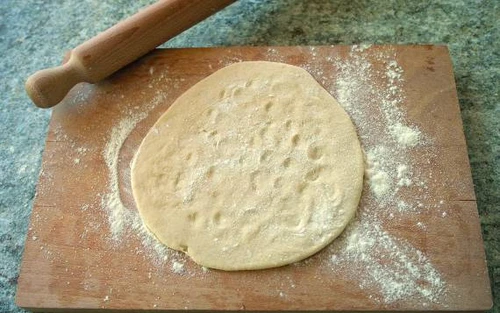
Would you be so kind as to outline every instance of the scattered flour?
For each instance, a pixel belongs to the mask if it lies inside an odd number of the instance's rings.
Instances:
[[[125,177],[129,177],[130,165],[126,167],[120,165],[125,161],[121,159],[120,152],[125,142],[139,122],[143,120],[154,107],[165,100],[167,94],[157,92],[150,103],[144,106],[137,106],[133,107],[124,113],[124,117],[112,128],[106,143],[102,156],[107,166],[108,172],[108,190],[101,198],[101,205],[106,211],[111,235],[112,245],[115,246],[122,243],[130,237],[135,237],[140,240],[141,246],[135,248],[135,253],[155,262],[158,266],[162,266],[167,262],[176,262],[176,258],[181,257],[181,253],[169,249],[155,238],[144,225],[137,211],[130,209],[123,203],[122,199],[123,193],[131,194],[131,190],[127,189],[128,185],[119,179],[123,173],[119,172],[125,169]],[[159,84],[170,80],[166,80],[161,75],[154,83]],[[150,74],[154,73],[154,69],[150,68]]]
[[[409,204],[402,200],[398,200],[400,201],[397,201],[397,208],[399,212],[403,212],[407,211],[412,207]]]
[[[152,250],[156,255],[159,260],[164,262],[169,260],[170,253],[170,249],[169,249],[158,240],[155,237],[147,228],[142,221],[138,213],[132,213],[132,219],[131,228],[140,236],[141,242],[143,246],[149,248],[148,250]],[[141,250],[136,252],[139,253],[144,252]],[[149,252],[151,251],[147,251],[145,252]]]
[[[334,95],[351,117],[357,128],[359,136],[366,154],[366,187],[363,196],[368,204],[358,211],[358,216],[338,240],[327,248],[330,255],[327,262],[332,270],[359,283],[360,288],[368,290],[379,290],[379,294],[370,295],[372,299],[382,303],[392,303],[409,298],[418,299],[424,305],[439,302],[446,293],[446,285],[441,276],[424,253],[401,239],[395,237],[385,230],[381,222],[385,219],[394,219],[399,214],[415,214],[417,220],[418,213],[425,209],[421,202],[401,199],[399,191],[415,184],[425,190],[427,181],[412,170],[414,165],[410,153],[423,143],[424,136],[416,126],[407,124],[405,113],[400,108],[406,101],[402,86],[404,82],[404,71],[396,60],[396,54],[389,52],[370,52],[370,46],[353,46],[347,58],[327,57],[338,74],[334,77],[325,78],[322,69],[317,71],[313,66],[308,66],[308,70],[317,78],[321,80],[328,91]],[[375,59],[386,66],[381,68],[373,66],[370,59]],[[425,232],[426,228],[423,223],[417,222],[418,229]]]
[[[409,149],[418,147],[423,141],[423,136],[420,130],[415,126],[407,125],[405,115],[400,107],[406,101],[402,86],[404,79],[404,72],[395,59],[395,55],[390,53],[370,53],[370,46],[353,46],[347,59],[341,59],[337,57],[329,58],[333,65],[338,71],[336,77],[326,84],[327,90],[336,97],[339,102],[349,114],[357,127],[360,138],[366,154],[367,167],[366,174],[370,191],[379,203],[386,204],[394,201],[397,197],[397,192],[400,188],[409,186],[422,179],[413,175],[412,165],[407,153]],[[386,65],[382,68],[374,68],[369,58],[374,58],[379,62]],[[376,84],[377,80],[384,82]]]
[[[184,264],[180,262],[176,261],[175,260],[172,264],[172,271],[175,273],[180,274],[178,273],[183,273],[185,269],[184,268]]]
[[[424,300],[423,304],[438,301],[444,290],[444,283],[441,278],[439,272],[435,270],[424,254],[411,246],[391,236],[375,221],[364,222],[364,217],[351,225],[343,236],[343,240],[335,241],[330,249],[336,251],[330,262],[337,270],[341,270],[352,276],[363,277],[359,286],[363,289],[369,289],[380,290],[381,295],[378,300],[386,303],[390,303],[410,297],[418,297]],[[350,266],[354,262],[357,266]]]
[[[122,119],[111,131],[110,137],[104,151],[104,158],[109,171],[109,191],[102,199],[102,206],[108,210],[110,227],[113,239],[119,240],[127,224],[131,224],[133,217],[131,211],[126,208],[121,199],[118,178],[118,167],[120,150],[124,141],[135,127],[138,122],[146,117],[147,113],[144,112],[136,116],[132,116]]]
[[[408,169],[408,166],[404,164],[400,164],[397,168],[397,178],[398,180],[397,185],[400,186],[405,186],[407,187],[411,185],[412,183],[411,178],[411,174]]]
[[[391,189],[393,182],[389,174],[385,171],[382,163],[382,159],[385,154],[386,149],[383,147],[378,147],[367,152],[366,157],[366,176],[368,179],[370,185],[370,189],[373,193],[377,199],[382,199]]]
[[[137,124],[147,116],[146,112],[141,113],[130,114],[119,122],[111,131],[110,137],[104,150],[103,155],[109,171],[108,180],[109,178],[108,191],[102,198],[102,207],[107,210],[110,230],[112,238],[115,243],[120,242],[131,233],[139,237],[143,247],[136,250],[136,254],[141,254],[147,256],[154,256],[157,263],[161,264],[168,261],[170,255],[176,254],[159,242],[149,231],[143,223],[137,211],[131,210],[124,205],[120,193],[119,173],[120,151],[125,141]]]
[[[406,147],[414,147],[418,145],[421,137],[421,133],[418,129],[409,127],[398,122],[393,125],[389,125],[389,130],[391,134],[401,146]]]

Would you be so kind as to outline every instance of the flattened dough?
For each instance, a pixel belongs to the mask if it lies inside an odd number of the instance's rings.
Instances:
[[[144,139],[134,160],[132,171],[132,187],[135,200],[144,223],[159,240],[171,248],[185,252],[200,265],[223,270],[249,270],[277,267],[301,260],[319,251],[339,235],[354,215],[361,195],[364,168],[361,147],[351,120],[333,97],[317,83],[309,73],[298,67],[274,62],[242,62],[225,67],[196,84],[177,99],[159,119]]]

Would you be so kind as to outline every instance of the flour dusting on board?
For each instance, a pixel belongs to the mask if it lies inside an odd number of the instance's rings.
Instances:
[[[385,231],[381,225],[367,216],[362,216],[347,229],[344,240],[335,241],[329,249],[332,253],[331,264],[338,271],[342,271],[354,277],[364,277],[360,282],[360,287],[364,289],[371,289],[380,290],[383,302],[390,303],[409,297],[419,297],[431,301],[437,301],[441,295],[444,285],[439,273],[431,264],[424,254],[411,246],[395,238]],[[355,266],[351,266],[354,261]],[[385,261],[381,262],[382,257]]]
[[[307,70],[335,97],[348,113],[355,124],[366,155],[366,182],[362,201],[368,201],[370,205],[359,211],[356,218],[341,236],[326,248],[326,258],[322,261],[321,270],[332,271],[348,280],[353,281],[363,290],[378,290],[376,294],[369,295],[373,301],[388,304],[410,298],[429,306],[440,301],[446,293],[446,283],[425,254],[403,239],[399,238],[385,230],[382,221],[393,218],[398,214],[417,214],[427,209],[420,200],[401,199],[400,192],[408,188],[418,187],[425,199],[426,179],[416,171],[410,154],[417,149],[423,149],[428,139],[416,125],[409,124],[401,106],[405,101],[403,88],[405,73],[396,60],[396,55],[390,51],[373,52],[369,45],[353,47],[346,58],[342,59],[334,55],[324,57],[314,48],[310,48],[310,61],[300,65]],[[193,274],[187,265],[187,258],[183,255],[168,249],[156,240],[145,228],[137,213],[126,208],[121,201],[118,177],[118,165],[121,146],[139,121],[146,117],[146,112],[124,118],[111,130],[109,142],[103,154],[109,169],[109,193],[103,196],[102,205],[107,209],[112,237],[118,242],[131,233],[140,237],[142,244],[165,262],[171,264],[163,269],[179,275]],[[279,295],[286,295],[298,283],[286,276],[280,283]],[[269,61],[286,62],[275,48],[270,48],[266,57]],[[219,67],[242,61],[237,57],[221,58]],[[419,231],[426,232],[426,224],[419,221],[415,228]],[[324,74],[324,68],[330,66],[334,74],[330,76]],[[311,259],[306,259],[299,264],[306,267]],[[370,58],[384,65],[376,67]],[[211,273],[202,267],[198,273]]]
[[[385,303],[390,303],[409,298],[418,299],[424,306],[439,301],[445,292],[445,282],[427,257],[419,250],[403,240],[395,237],[386,231],[381,224],[382,217],[391,218],[405,206],[411,206],[424,210],[417,204],[406,204],[401,198],[399,191],[415,184],[425,187],[425,179],[413,172],[413,161],[408,152],[425,142],[425,138],[417,126],[408,124],[404,113],[399,107],[406,101],[402,86],[404,79],[404,71],[395,60],[396,56],[390,53],[371,55],[386,66],[381,68],[374,68],[368,60],[365,50],[354,47],[347,59],[333,59],[334,64],[341,70],[336,85],[328,90],[337,97],[356,124],[366,155],[366,176],[369,194],[364,196],[375,200],[363,210],[359,211],[356,219],[339,239],[328,248],[332,256],[330,263],[332,270],[341,271],[352,279],[358,279],[360,288],[370,290],[380,290],[380,295],[372,295],[372,299]]]
[[[424,306],[439,301],[445,292],[445,282],[424,253],[403,240],[395,237],[386,231],[381,224],[382,219],[393,218],[394,214],[404,212],[410,215],[410,210],[403,210],[410,206],[416,208],[413,213],[425,209],[417,203],[405,203],[401,198],[399,191],[416,184],[425,189],[425,179],[413,172],[414,163],[409,152],[425,142],[425,138],[417,126],[408,124],[404,113],[399,107],[406,101],[402,86],[404,82],[404,71],[397,62],[393,53],[371,55],[355,46],[347,59],[333,59],[334,64],[341,70],[336,85],[328,91],[337,97],[356,124],[366,155],[366,176],[369,194],[363,197],[373,198],[368,207],[359,211],[356,219],[339,239],[328,248],[332,256],[330,263],[332,270],[341,271],[350,278],[358,280],[360,288],[370,290],[380,290],[380,295],[371,295],[374,300],[385,303],[390,303],[409,298],[418,299]],[[368,60],[370,55],[386,67],[374,68]]]
[[[122,202],[120,195],[118,176],[118,167],[120,151],[124,141],[129,135],[139,121],[145,118],[148,115],[144,112],[134,116],[130,116],[123,119],[119,122],[117,126],[113,127],[111,131],[110,137],[104,150],[104,158],[109,171],[109,192],[103,196],[102,201],[103,207],[108,209],[110,229],[114,240],[119,240],[127,225],[130,225],[133,218],[132,212],[127,209]]]
[[[371,51],[369,45],[351,47],[348,57],[323,56],[327,63],[318,62],[318,52],[314,47],[309,50],[312,61],[302,65],[307,70],[335,97],[348,113],[356,126],[366,157],[366,181],[362,201],[366,204],[345,232],[327,248],[328,256],[322,265],[348,279],[357,282],[360,288],[366,290],[379,290],[378,294],[371,294],[370,298],[377,302],[390,304],[405,299],[416,299],[425,306],[439,302],[446,293],[446,283],[425,254],[404,240],[396,237],[384,229],[381,221],[395,219],[395,215],[412,214],[417,217],[419,213],[427,209],[420,200],[403,200],[399,192],[405,189],[416,186],[421,197],[428,200],[426,193],[426,178],[415,171],[411,154],[414,150],[425,151],[425,144],[429,141],[416,125],[409,124],[401,107],[406,99],[402,87],[404,83],[404,69],[397,63],[395,53],[388,51],[381,52]],[[332,66],[336,73],[330,77],[324,75],[324,67]],[[268,57],[274,61],[285,61],[270,49]],[[425,231],[426,225],[419,221],[417,225],[419,231]],[[435,210],[442,202],[431,207]]]
[[[107,143],[103,151],[103,157],[108,169],[108,192],[101,196],[101,205],[107,212],[109,227],[113,244],[120,244],[127,238],[131,236],[139,237],[142,247],[136,247],[136,254],[142,255],[146,258],[152,258],[156,264],[161,265],[170,260],[175,263],[175,258],[179,253],[172,251],[158,241],[149,231],[143,223],[137,211],[129,209],[123,202],[121,195],[122,185],[125,182],[120,181],[119,164],[124,161],[120,158],[121,150],[125,142],[140,121],[147,117],[149,112],[159,103],[165,100],[166,95],[159,93],[153,99],[149,105],[141,109],[138,107],[133,107],[137,110],[126,112],[124,117],[111,129]]]

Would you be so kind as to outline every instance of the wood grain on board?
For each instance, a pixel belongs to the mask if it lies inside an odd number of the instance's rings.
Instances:
[[[446,293],[436,302],[426,303],[411,297],[388,303],[380,300],[380,290],[360,285],[358,281],[337,271],[327,271],[321,265],[326,255],[320,252],[301,265],[293,265],[269,270],[236,272],[210,271],[206,273],[185,257],[185,273],[180,275],[173,272],[169,264],[148,255],[139,237],[130,232],[117,243],[111,238],[106,209],[101,204],[102,196],[109,192],[109,172],[103,155],[111,130],[131,116],[141,115],[142,120],[133,128],[119,151],[118,178],[122,200],[127,209],[136,210],[130,193],[129,164],[142,139],[155,121],[179,95],[201,79],[230,63],[245,60],[277,60],[296,65],[323,69],[310,73],[324,84],[324,77],[334,77],[339,70],[331,59],[345,60],[352,47],[336,46],[332,47],[246,47],[157,50],[96,85],[80,84],[53,110],[20,275],[16,300],[19,306],[33,310],[157,310],[271,310],[309,311],[316,310],[341,311],[483,311],[491,306],[491,296],[479,221],[451,63],[447,48],[442,46],[372,46],[365,55],[373,67],[384,66],[374,55],[390,51],[404,71],[403,91],[406,97],[401,107],[406,113],[408,122],[417,126],[430,139],[432,151],[417,149],[410,151],[416,171],[428,179],[425,199],[417,186],[398,191],[405,200],[420,199],[428,208],[440,200],[440,210],[427,210],[417,215],[402,215],[395,219],[382,220],[381,224],[388,233],[422,251],[441,275],[446,284]],[[417,219],[426,225],[425,231],[416,227]],[[360,209],[371,204],[363,200]]]

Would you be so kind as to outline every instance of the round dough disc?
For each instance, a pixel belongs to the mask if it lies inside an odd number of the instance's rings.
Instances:
[[[233,64],[218,71],[196,84],[177,99],[166,113],[162,115],[143,140],[132,166],[132,185],[134,197],[142,219],[151,232],[168,247],[185,252],[200,265],[223,270],[242,270],[261,269],[280,266],[301,260],[319,251],[340,234],[354,215],[361,195],[364,169],[361,147],[354,127],[349,117],[332,96],[318,84],[310,74],[301,68],[285,64],[259,61]]]

